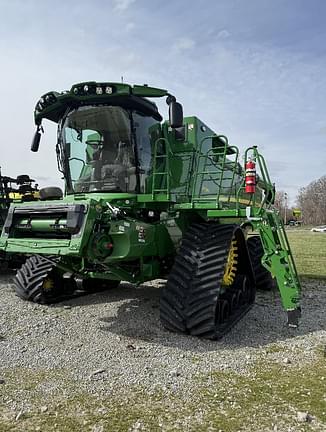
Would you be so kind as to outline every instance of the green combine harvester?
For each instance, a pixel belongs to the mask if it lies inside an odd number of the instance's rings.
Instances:
[[[4,225],[0,242],[0,249],[8,253],[23,253],[30,256],[17,273],[15,280],[16,292],[23,299],[41,303],[52,303],[79,293],[117,287],[122,280],[137,284],[159,278],[168,278],[161,292],[160,310],[161,322],[166,329],[212,339],[221,338],[254,304],[256,288],[269,289],[275,277],[290,326],[297,326],[300,315],[300,284],[282,222],[273,207],[275,188],[271,182],[264,159],[256,147],[247,148],[244,155],[245,162],[241,165],[238,147],[229,145],[226,137],[215,133],[196,117],[183,117],[182,105],[165,89],[119,83],[84,82],[72,86],[71,90],[60,93],[52,91],[42,96],[35,108],[35,121],[37,128],[32,145],[32,151],[38,151],[43,118],[58,123],[58,138],[56,149],[59,170],[65,178],[65,194],[58,188],[45,188],[40,191],[41,202],[12,204]],[[169,120],[164,122],[155,104],[147,98],[165,97],[169,108]],[[260,234],[248,236],[249,231]]]

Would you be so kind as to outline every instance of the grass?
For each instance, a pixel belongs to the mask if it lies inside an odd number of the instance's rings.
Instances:
[[[119,432],[132,430],[151,431],[199,431],[220,430],[224,432],[273,430],[275,423],[280,431],[295,426],[296,431],[309,431],[309,424],[299,424],[296,419],[298,411],[308,412],[314,419],[315,430],[326,430],[326,405],[325,401],[326,361],[319,352],[314,363],[298,367],[291,365],[278,364],[261,360],[245,374],[225,372],[214,372],[201,376],[193,387],[191,402],[184,403],[185,394],[176,394],[171,391],[157,391],[149,394],[140,388],[131,388],[126,392],[120,394],[118,389],[111,397],[98,397],[81,390],[79,385],[64,371],[35,371],[19,369],[7,371],[5,375],[7,382],[6,396],[14,399],[17,392],[17,385],[24,383],[20,392],[28,387],[29,401],[32,407],[24,412],[18,420],[11,418],[0,408],[0,431],[32,430],[70,432],[88,430],[111,431]],[[57,390],[45,396],[46,383],[60,380],[64,395],[68,388],[70,396],[62,397],[62,393]],[[48,407],[45,413],[39,410],[44,404]]]
[[[296,264],[298,272],[301,277],[320,279],[326,279],[326,234],[322,233],[315,233],[308,231],[296,229],[288,230],[287,233]]]

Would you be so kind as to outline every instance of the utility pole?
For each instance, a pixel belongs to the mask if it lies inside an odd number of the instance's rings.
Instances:
[[[285,191],[284,196],[284,225],[286,225],[287,219],[287,205],[288,195]]]

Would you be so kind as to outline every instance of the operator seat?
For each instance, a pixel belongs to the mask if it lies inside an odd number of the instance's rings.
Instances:
[[[131,144],[128,145],[126,142],[120,141],[118,142],[116,156],[113,160],[111,151],[111,157],[108,157],[110,151],[103,151],[103,160],[107,159],[109,163],[103,163],[101,171],[101,177],[104,183],[104,189],[124,192],[127,191],[134,191],[136,187],[136,173],[135,162]]]

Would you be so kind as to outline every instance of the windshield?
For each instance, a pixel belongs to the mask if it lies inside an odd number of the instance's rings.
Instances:
[[[144,192],[146,188],[146,180],[150,171],[151,159],[151,127],[158,122],[151,118],[116,106],[84,106],[69,113],[64,122],[61,132],[62,155],[64,159],[65,175],[69,192],[94,192],[98,191],[119,192]]]

